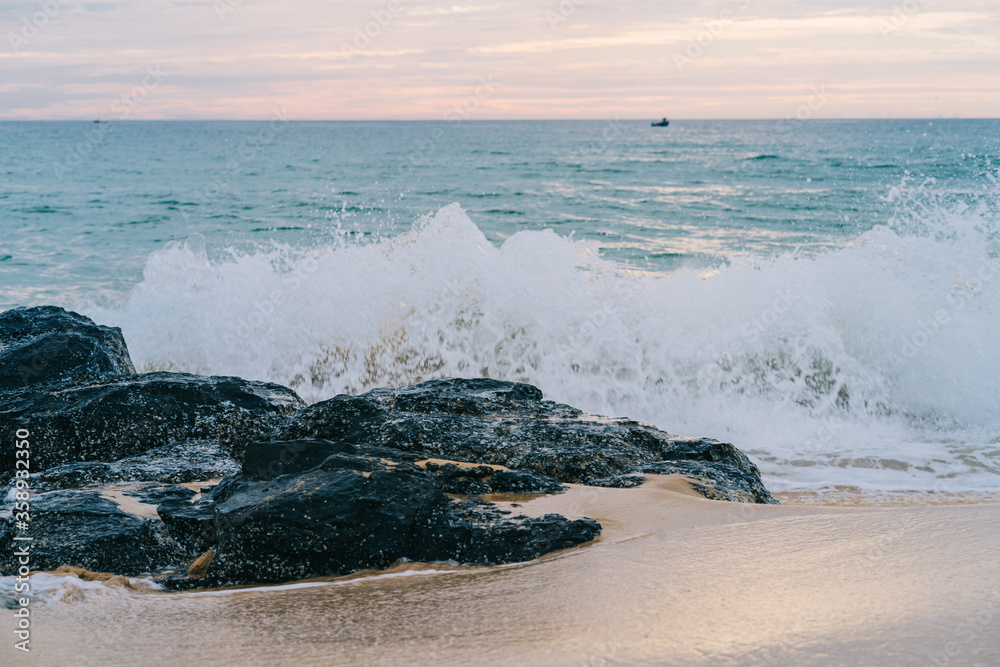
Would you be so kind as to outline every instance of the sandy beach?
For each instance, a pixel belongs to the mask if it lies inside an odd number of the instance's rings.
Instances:
[[[707,500],[694,493],[681,476],[653,477],[636,490],[572,486],[567,493],[523,502],[525,513],[559,512],[597,518],[605,528],[597,542],[522,564],[484,568],[402,564],[386,572],[281,586],[174,594],[123,589],[69,578],[59,587],[64,602],[36,609],[32,654],[27,661],[3,643],[3,664],[88,665],[232,664],[371,665],[396,664],[477,665],[996,665],[1000,656],[1000,504],[870,507],[748,505]],[[13,617],[0,614],[0,631],[11,634]]]

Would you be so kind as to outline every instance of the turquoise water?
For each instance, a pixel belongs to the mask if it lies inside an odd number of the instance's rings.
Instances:
[[[266,122],[0,123],[0,308],[56,302],[121,327],[140,367],[250,376],[290,384],[308,400],[444,375],[487,375],[536,383],[552,398],[595,411],[644,419],[670,431],[728,439],[753,453],[775,489],[1000,490],[1000,298],[998,265],[1000,121],[676,121],[663,130],[638,121],[349,123]]]
[[[5,289],[1,306],[30,303],[101,289],[121,290],[139,278],[146,256],[167,242],[201,232],[216,249],[275,240],[295,244],[325,243],[329,234],[386,235],[406,230],[418,218],[454,201],[461,204],[490,241],[498,244],[518,231],[548,229],[601,243],[603,256],[629,267],[660,272],[691,265],[708,266],[737,251],[771,255],[793,248],[832,248],[893,216],[885,194],[910,174],[910,184],[934,177],[936,193],[972,194],[1000,157],[1000,121],[895,121],[739,122],[676,121],[666,130],[635,121],[420,123],[299,123],[277,120],[272,122],[0,123],[2,221]]]

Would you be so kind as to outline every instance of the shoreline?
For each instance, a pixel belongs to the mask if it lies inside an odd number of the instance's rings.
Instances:
[[[809,505],[754,505],[707,500],[696,494],[682,477],[651,475],[641,487],[622,489],[573,486],[565,493],[522,502],[523,512],[593,516],[605,529],[595,542],[522,563],[503,566],[450,568],[423,577],[398,574],[436,567],[409,563],[371,577],[340,578],[352,585],[294,585],[180,593],[87,592],[76,599],[37,609],[32,659],[58,664],[90,659],[108,665],[198,662],[276,664],[293,659],[299,664],[405,664],[414,660],[439,664],[652,664],[795,665],[880,664],[926,665],[997,664],[1000,651],[1000,504],[886,507],[836,507]],[[7,632],[12,619],[0,614],[0,632]],[[293,622],[308,613],[310,624]]]
[[[784,506],[879,508],[912,507],[935,507],[942,506],[996,504],[1000,503],[1000,491],[987,492],[983,491],[949,492],[917,490],[909,491],[873,491],[836,490],[832,491],[795,491],[773,492],[772,495]]]

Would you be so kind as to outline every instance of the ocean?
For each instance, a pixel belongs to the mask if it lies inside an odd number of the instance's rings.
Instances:
[[[632,120],[517,122],[296,122],[278,113],[265,122],[0,122],[0,309],[54,303],[122,328],[137,368],[240,376],[288,384],[308,401],[446,376],[483,376],[534,383],[551,399],[597,413],[635,418],[673,433],[728,440],[752,456],[772,491],[821,498],[857,494],[868,499],[920,491],[928,498],[1000,493],[1000,120],[673,121],[667,129]]]

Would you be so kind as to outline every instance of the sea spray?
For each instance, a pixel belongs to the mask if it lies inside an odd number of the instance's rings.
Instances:
[[[594,412],[636,418],[673,432],[726,439],[753,453],[777,490],[847,486],[877,490],[933,489],[946,477],[952,490],[996,490],[1000,485],[997,451],[1000,351],[995,344],[1000,308],[996,197],[970,203],[937,202],[927,187],[906,184],[889,195],[897,214],[842,248],[811,256],[790,252],[776,257],[734,256],[710,270],[683,269],[664,275],[629,272],[601,257],[598,245],[543,231],[518,231],[497,248],[456,205],[446,207],[400,236],[302,249],[276,244],[211,260],[199,242],[174,243],[150,256],[142,280],[121,307],[90,307],[87,314],[122,327],[138,367],[241,376],[289,384],[308,401],[446,376],[490,377],[535,383],[550,397]]]

